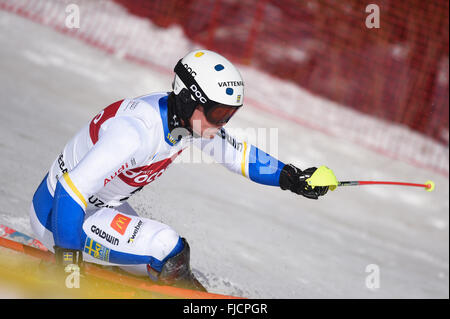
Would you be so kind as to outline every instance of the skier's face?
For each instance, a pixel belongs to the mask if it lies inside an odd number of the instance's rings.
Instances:
[[[190,124],[193,130],[196,134],[200,135],[204,138],[213,138],[214,136],[223,125],[221,124],[219,125],[210,123],[207,119],[204,114],[203,109],[200,105],[198,108],[196,108],[190,120]]]

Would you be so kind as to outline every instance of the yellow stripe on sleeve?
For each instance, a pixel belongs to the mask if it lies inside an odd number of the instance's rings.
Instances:
[[[78,197],[82,202],[84,204],[85,208],[87,207],[87,203],[83,196],[76,187],[73,183],[68,174],[69,173],[64,173],[63,175],[64,179],[71,189]]]
[[[246,156],[247,147],[247,143],[246,142],[242,142],[244,143],[244,148],[243,155],[241,163],[241,171],[243,176],[246,177],[247,177],[245,173]]]

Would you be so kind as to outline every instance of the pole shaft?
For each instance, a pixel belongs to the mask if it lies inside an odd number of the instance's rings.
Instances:
[[[386,185],[399,185],[404,186],[423,187],[428,188],[429,186],[425,184],[409,183],[399,182],[379,181],[343,181],[338,183],[338,186],[348,186],[367,185],[379,184]]]

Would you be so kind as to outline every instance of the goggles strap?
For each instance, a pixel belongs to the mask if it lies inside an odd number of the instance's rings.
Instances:
[[[218,103],[211,101],[195,80],[191,74],[182,63],[180,59],[176,65],[174,71],[180,78],[196,101],[204,106],[208,109]]]

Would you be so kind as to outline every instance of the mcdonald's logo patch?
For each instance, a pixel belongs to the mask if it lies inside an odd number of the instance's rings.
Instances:
[[[112,221],[111,226],[114,230],[116,230],[119,234],[124,235],[125,232],[131,220],[131,218],[121,214],[117,214]]]

